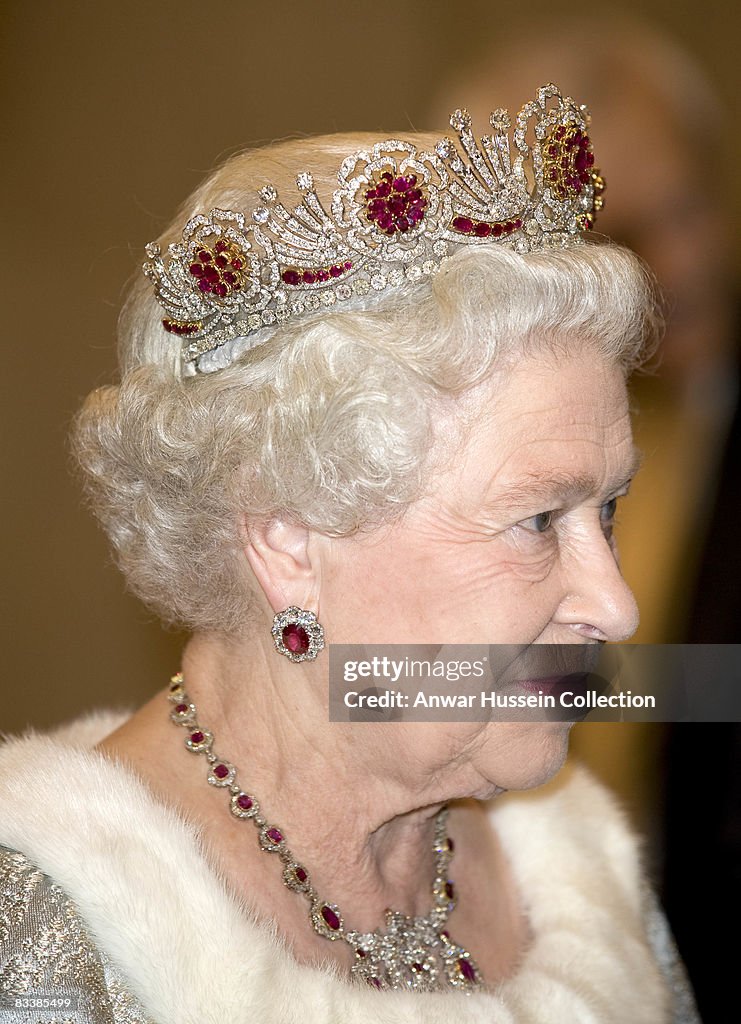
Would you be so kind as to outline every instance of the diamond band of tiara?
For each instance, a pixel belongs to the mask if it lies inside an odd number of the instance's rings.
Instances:
[[[444,137],[429,153],[399,139],[389,139],[345,158],[338,171],[338,185],[328,210],[317,195],[311,173],[304,171],[295,180],[303,199],[292,210],[283,205],[273,185],[263,187],[249,221],[243,213],[219,208],[190,219],[179,242],[169,245],[165,260],[158,243],[149,243],[144,270],[165,313],[163,328],[181,339],[184,373],[226,365],[233,356],[267,339],[258,332],[341,302],[431,275],[459,245],[501,244],[521,253],[571,243],[592,226],[606,185],[595,167],[587,111],[550,84],[539,89],[535,100],[526,104],[513,122],[504,109],[491,114],[492,134],[474,138],[468,113],[459,109],[449,118],[459,142]],[[224,348],[221,358],[209,367],[197,365],[205,354]]]

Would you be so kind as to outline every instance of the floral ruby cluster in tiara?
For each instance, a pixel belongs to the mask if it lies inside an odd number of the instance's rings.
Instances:
[[[387,170],[381,175],[379,180],[371,182],[372,187],[365,191],[366,206],[365,215],[368,221],[373,223],[388,235],[394,235],[397,231],[403,234],[413,229],[416,224],[423,220],[428,202],[422,189],[418,187],[418,180],[415,174],[406,176],[400,175],[395,177]]]
[[[250,214],[217,208],[189,220],[181,239],[168,247],[165,259],[158,243],[149,243],[144,270],[164,311],[163,328],[182,339],[183,372],[192,373],[220,368],[269,337],[271,328],[346,301],[430,275],[460,246],[499,243],[521,253],[575,242],[592,224],[603,202],[604,182],[595,166],[587,111],[549,83],[512,120],[504,109],[490,115],[491,133],[475,138],[468,113],[459,109],[449,119],[458,141],[443,137],[431,151],[421,151],[408,142],[393,138],[346,157],[338,170],[338,185],[327,207],[317,195],[311,173],[304,171],[296,179],[302,201],[290,208],[282,204],[273,185],[264,185]]]

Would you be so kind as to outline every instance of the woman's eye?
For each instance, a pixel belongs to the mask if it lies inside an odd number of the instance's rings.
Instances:
[[[552,526],[554,513],[552,511],[542,512],[520,523],[524,528],[537,533],[545,533]]]
[[[547,533],[554,524],[554,520],[556,516],[556,511],[552,510],[543,512],[520,522],[520,526],[532,533],[543,534]],[[618,497],[614,497],[600,506],[600,519],[606,534],[609,538],[612,531],[617,505]]]
[[[611,522],[614,518],[617,506],[617,497],[614,497],[603,505],[601,506],[600,515],[602,521],[607,523]]]
[[[600,518],[602,525],[604,535],[608,541],[612,540],[615,523],[615,516],[618,498],[616,496],[609,501],[602,505],[600,511]]]

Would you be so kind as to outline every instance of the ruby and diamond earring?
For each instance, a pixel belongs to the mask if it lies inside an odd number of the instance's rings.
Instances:
[[[315,659],[324,646],[324,630],[313,612],[293,606],[275,614],[271,631],[277,651],[296,663]]]

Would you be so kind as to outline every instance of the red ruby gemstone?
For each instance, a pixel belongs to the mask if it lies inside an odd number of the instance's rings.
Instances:
[[[212,282],[219,280],[219,272],[215,266],[211,265],[205,265],[203,268],[203,276],[207,279]]]
[[[197,731],[190,735],[190,739],[192,743],[196,744],[200,744],[205,738],[203,732]]]
[[[440,935],[445,938],[447,939],[451,936],[447,930],[442,930],[444,931],[441,931]]]
[[[501,224],[494,224],[492,230],[492,232],[495,237],[500,237],[503,232],[503,228]]]
[[[225,251],[227,247],[226,243],[222,240],[219,240],[214,247],[214,248],[217,253],[221,253]]]
[[[378,184],[375,191],[375,195],[380,198],[385,198],[390,194],[391,190],[391,186],[388,181],[383,181]]]
[[[376,189],[368,189],[365,193],[365,198],[369,200],[376,198],[378,194]]]
[[[491,227],[488,223],[484,222],[480,222],[475,225],[474,234],[478,237],[482,238],[487,237],[491,234]]]
[[[230,271],[225,271],[222,276],[222,279],[229,285],[234,286],[236,282],[236,276]]]
[[[455,230],[462,233],[470,233],[473,229],[473,223],[471,219],[466,217],[459,217],[454,218],[452,225]]]
[[[253,801],[247,794],[241,793],[237,798],[236,802],[240,809],[245,810],[249,810],[253,805]]]
[[[317,277],[319,281],[324,282],[328,281],[330,276],[327,270],[322,269],[317,272]]]
[[[238,258],[231,259],[231,265],[234,269],[238,271],[242,269],[243,263],[242,265],[242,260]]]
[[[552,168],[549,173],[549,179],[553,181],[557,180],[558,176],[558,172],[556,168]]]
[[[321,909],[321,915],[329,928],[336,931],[340,929],[340,920],[337,914],[328,906],[324,905]]]
[[[345,270],[349,270],[351,269],[353,265],[351,261],[345,261],[343,265],[343,266]]]
[[[227,296],[228,290],[227,285],[219,282],[213,286],[213,290],[218,296],[223,298]]]
[[[226,257],[220,254],[214,259],[215,265],[222,269],[226,268],[228,264]]]
[[[223,764],[217,764],[213,770],[213,774],[218,778],[222,779],[228,776],[229,770],[227,766]]]
[[[212,258],[212,254],[206,250],[203,250],[198,252],[198,258],[202,263],[206,264],[211,262]]]
[[[390,183],[392,182],[393,178],[392,174],[389,171],[385,172],[381,175],[381,179]]]
[[[203,278],[198,281],[198,286],[201,291],[206,293],[211,291],[211,285],[207,279]]]
[[[331,277],[336,278],[342,275],[344,269],[338,265],[334,265],[329,268],[329,273]]]
[[[396,219],[396,224],[400,232],[404,232],[408,231],[410,227],[410,221],[405,217],[400,217]]]
[[[408,220],[413,224],[418,222],[424,217],[424,207],[423,203],[416,203],[409,208],[406,214]]]
[[[522,220],[518,217],[514,222],[514,227],[518,230],[522,228],[523,224]]]
[[[282,279],[286,284],[293,285],[298,285],[300,278],[299,273],[295,270],[287,270],[282,273]]]
[[[550,145],[548,149],[548,152],[550,156],[556,156],[558,151],[558,149],[556,145]]]
[[[564,137],[565,133],[565,127],[560,126],[556,129],[555,134],[556,138],[560,139]]]
[[[404,177],[400,176],[393,180],[393,187],[395,191],[399,192],[403,192],[407,191],[410,187],[410,182]]]
[[[406,201],[403,196],[396,195],[398,196],[392,196],[388,201],[388,209],[395,215],[402,214],[406,208]]]
[[[459,958],[457,962],[457,966],[461,974],[465,979],[466,981],[473,982],[475,981],[475,972],[473,967],[467,959],[463,958]]]
[[[275,844],[278,844],[282,842],[284,837],[283,836],[279,829],[275,827],[270,827],[272,828],[268,829],[266,834],[270,841]]]
[[[359,949],[356,950],[356,955],[360,958],[365,958],[367,954],[365,950],[359,948]]]
[[[310,270],[303,271],[302,281],[306,284],[313,284],[316,280],[316,276],[314,272]]]
[[[181,714],[189,710],[188,705],[182,703],[175,706],[175,711]]]
[[[583,149],[579,149],[575,156],[574,166],[578,172],[585,171],[588,165],[588,152]]]
[[[310,644],[308,635],[306,631],[302,626],[295,624],[287,624],[282,631],[282,639],[286,648],[292,652],[298,654],[306,653],[309,649]]]
[[[193,334],[199,329],[199,325],[195,324],[181,324],[165,318],[162,322],[163,326],[166,330],[179,336],[183,336]],[[170,689],[175,690],[175,686]]]
[[[197,263],[190,265],[189,270],[192,275],[198,278],[202,277],[204,268],[201,263]]]
[[[445,894],[451,901],[454,897],[454,887],[452,882],[448,881],[445,884]]]
[[[296,878],[301,884],[305,883],[308,877],[307,872],[301,867],[297,867],[294,872]]]

